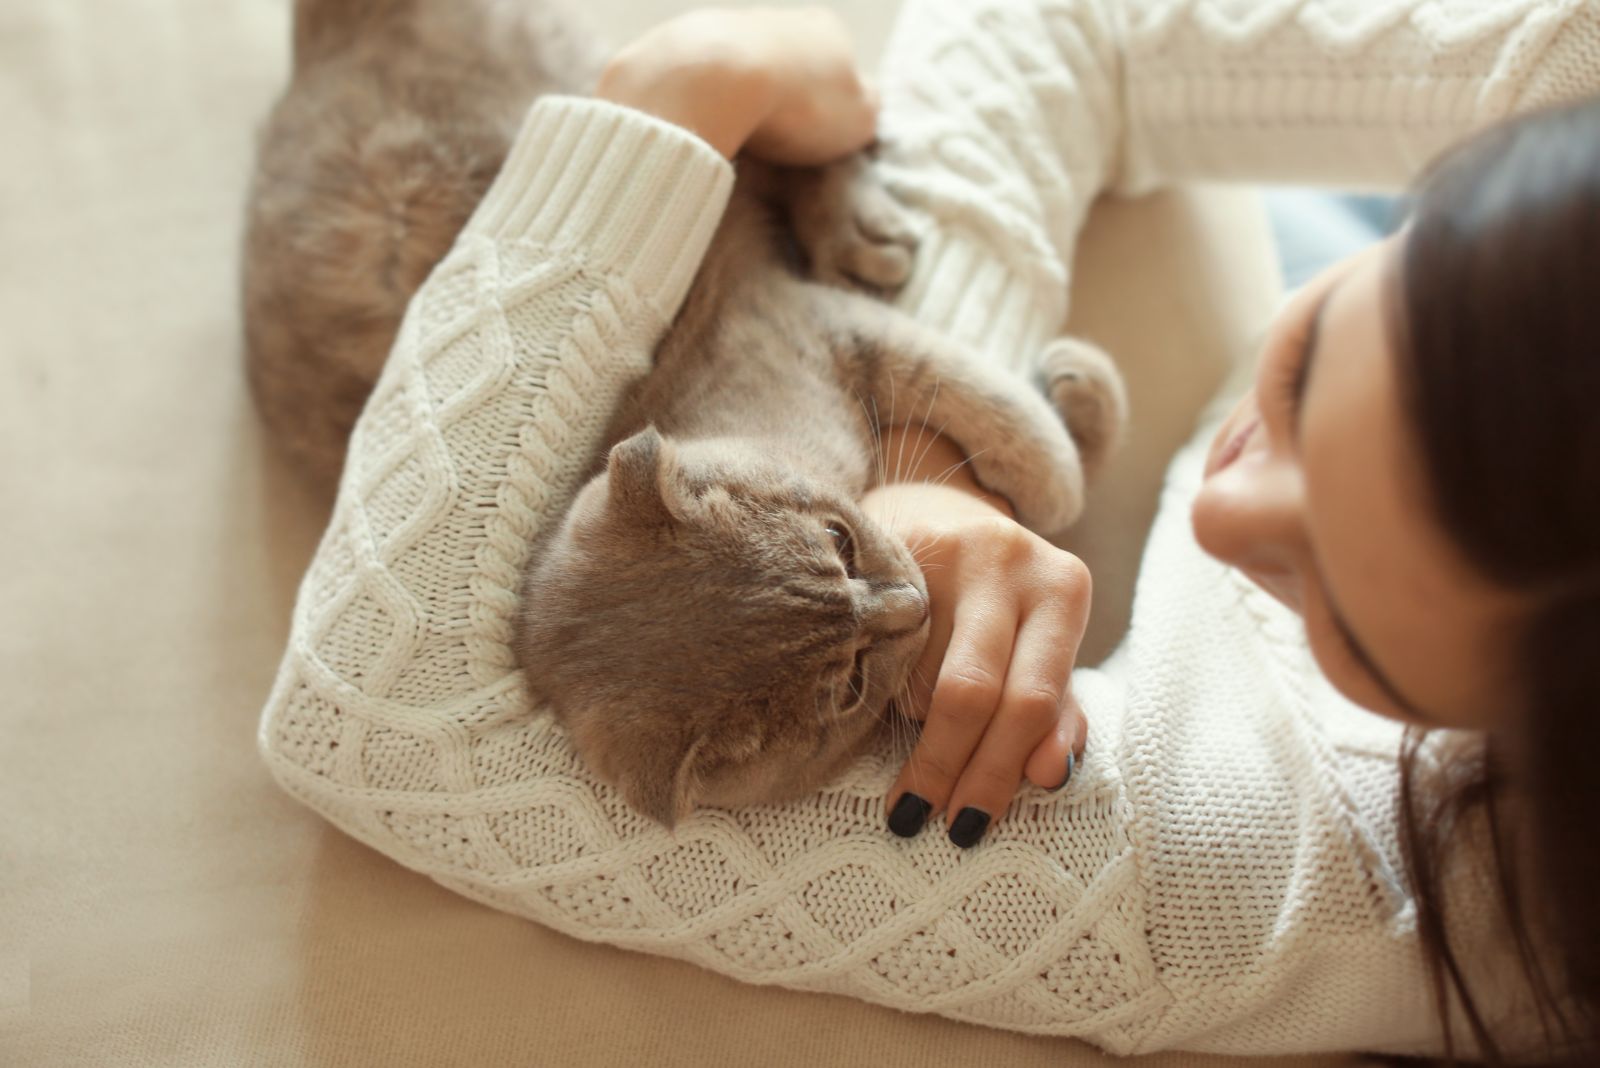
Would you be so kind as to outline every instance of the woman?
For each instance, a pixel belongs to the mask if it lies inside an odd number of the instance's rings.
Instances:
[[[942,810],[956,845],[974,846],[1024,778],[1054,788],[1087,756],[1074,834],[1105,834],[1104,858],[1054,857],[1083,890],[1068,906],[1090,963],[1040,960],[1036,987],[1063,998],[1062,1020],[1028,1029],[1085,1035],[1120,1053],[1171,1046],[1251,1053],[1348,1047],[1431,1053],[1469,1035],[1483,1055],[1593,1056],[1600,1002],[1600,927],[1585,902],[1600,855],[1589,829],[1600,795],[1582,773],[1600,685],[1590,659],[1600,637],[1600,441],[1588,410],[1598,384],[1587,289],[1600,261],[1600,111],[1583,105],[1488,133],[1429,173],[1408,230],[1307,285],[1274,323],[1255,382],[1201,454],[1179,457],[1147,555],[1130,642],[1103,672],[1070,672],[1089,604],[1085,567],[1010,521],[1007,507],[962,476],[932,481],[962,459],[949,443],[910,429],[885,447],[922,459],[867,502],[927,559],[934,614],[922,740],[884,799],[890,829],[908,838]],[[908,203],[937,219],[903,304],[1000,359],[1025,357],[1060,324],[1072,244],[1093,193],[1185,178],[1394,179],[1486,119],[1600,88],[1600,19],[1590,6],[1510,4],[1493,17],[1402,0],[1370,5],[1354,28],[1316,9],[1230,15],[1214,6],[929,2],[908,10],[888,63],[889,176]],[[563,308],[606,306],[612,347],[644,353],[678,305],[728,181],[702,148],[810,163],[861,147],[871,136],[873,103],[854,72],[848,43],[825,13],[705,12],[671,23],[619,53],[598,89],[607,104],[539,103],[453,260],[482,264],[482,249],[532,242],[590,270],[598,288],[527,299],[542,351],[583,344],[585,326],[548,326]],[[403,336],[363,422],[379,439],[430,344]],[[309,682],[292,651],[262,731],[269,762],[305,797],[312,788],[268,729]],[[1352,701],[1411,726],[1463,729],[1405,745],[1327,700],[1302,661],[1307,648],[1326,681]],[[348,792],[323,810],[403,860],[446,877],[399,828],[352,816]],[[336,519],[310,589],[361,571]],[[419,324],[463,284],[448,260],[413,305]],[[352,686],[413,691],[387,648]],[[1440,1021],[1416,1021],[1416,960],[1426,960]],[[375,498],[358,440],[345,515]],[[1302,638],[1232,577],[1240,574],[1305,620]],[[446,881],[504,907],[517,907],[456,865]],[[348,696],[344,708],[399,730],[407,717]],[[493,684],[495,665],[472,651],[464,675]],[[962,1008],[979,994],[933,985],[933,999]],[[504,500],[490,476],[454,499]],[[296,647],[333,632],[296,615]],[[405,553],[433,552],[403,518]],[[830,987],[807,982],[899,1004],[868,983]],[[482,426],[539,427],[523,410]],[[1525,984],[1506,983],[1502,953],[1520,961]],[[1485,869],[1504,913],[1485,908]],[[667,133],[639,110],[696,135]],[[1194,541],[1233,572],[1201,562]],[[424,635],[411,660],[431,663]]]

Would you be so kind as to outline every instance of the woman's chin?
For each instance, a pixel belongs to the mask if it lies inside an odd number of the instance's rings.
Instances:
[[[1298,615],[1303,613],[1303,608],[1296,584],[1291,575],[1283,572],[1264,572],[1252,569],[1240,568],[1241,573],[1265,592]]]

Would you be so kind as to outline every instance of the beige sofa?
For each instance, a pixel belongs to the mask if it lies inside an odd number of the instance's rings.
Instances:
[[[461,899],[338,833],[276,790],[255,754],[254,725],[281,651],[297,581],[319,535],[327,504],[304,493],[264,447],[240,377],[235,258],[254,127],[285,76],[287,0],[7,0],[0,16],[0,390],[0,660],[10,695],[0,710],[0,1065],[785,1065],[1093,1065],[1109,1059],[1087,1047],[908,1015],[841,998],[743,986],[684,964],[581,943]],[[1278,295],[1260,211],[1248,193],[1210,191],[1100,207],[1083,245],[1074,326],[1108,345],[1131,369],[1135,436],[1076,543],[1098,574],[1093,656],[1114,642],[1162,463],[1236,353],[1246,351]],[[665,0],[593,0],[588,6],[616,39],[683,5]],[[869,59],[888,27],[892,3],[849,4]],[[1153,1066],[1237,1064],[1227,1059],[1168,1054],[1139,1062]],[[1340,1065],[1340,1057],[1275,1062]]]

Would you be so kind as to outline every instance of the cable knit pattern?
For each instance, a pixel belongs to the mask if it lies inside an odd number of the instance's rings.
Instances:
[[[584,771],[557,725],[527,706],[506,642],[528,540],[567,505],[623,385],[639,374],[680,303],[728,196],[732,169],[690,134],[600,102],[550,98],[532,108],[505,168],[461,240],[419,293],[355,435],[332,521],[300,591],[287,652],[260,724],[259,748],[280,784],[350,834],[467,896],[577,936],[686,959],[745,981],[848,994],[899,1008],[1039,1034],[1080,1035],[1120,1054],[1173,1046],[1249,1054],[1363,1047],[1408,1052],[1438,1050],[1392,830],[1396,728],[1341,703],[1314,672],[1296,620],[1194,547],[1185,517],[1202,454],[1198,442],[1176,461],[1143,569],[1129,638],[1107,665],[1074,676],[1095,740],[1073,785],[1060,797],[1027,788],[979,847],[961,852],[936,833],[902,841],[885,832],[882,799],[901,757],[872,752],[817,797],[788,805],[698,812],[669,835]],[[1072,246],[1094,194],[1192,178],[1402,179],[1434,149],[1487,119],[1598,86],[1600,37],[1594,4],[1553,0],[1046,0],[929,0],[908,5],[886,60],[889,167],[896,190],[924,215],[928,234],[904,305],[929,323],[967,338],[1000,367],[1027,355],[1061,327]],[[1467,909],[1466,930],[1493,923]]]

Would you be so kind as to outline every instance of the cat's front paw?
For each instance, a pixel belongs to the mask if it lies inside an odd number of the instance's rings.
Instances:
[[[812,277],[821,282],[885,294],[897,292],[909,278],[917,241],[909,213],[882,184],[869,157],[861,153],[798,176],[790,197],[790,215],[795,237],[808,260]]]
[[[956,423],[958,428],[951,437],[966,452],[973,476],[986,489],[1007,499],[1018,523],[1047,538],[1058,535],[1079,518],[1085,502],[1084,475],[1077,448],[1049,403],[1025,381],[1014,379],[1009,372],[999,372],[984,383],[980,393],[986,399],[976,418],[958,411],[949,420],[936,416],[942,424]],[[961,389],[946,378],[942,392],[948,395]]]
[[[1084,473],[1074,446],[1056,429],[1055,434],[1016,444],[1011,448],[995,448],[975,453],[972,458],[975,474],[983,485],[1009,498],[1019,523],[1046,537],[1057,536],[1078,519],[1085,503]]]
[[[1070,433],[1076,445],[1086,475],[1093,477],[1115,451],[1121,439],[1128,416],[1128,401],[1122,376],[1108,355],[1097,346],[1079,339],[1064,337],[1049,343],[1040,358],[1039,373],[1041,387]]]

